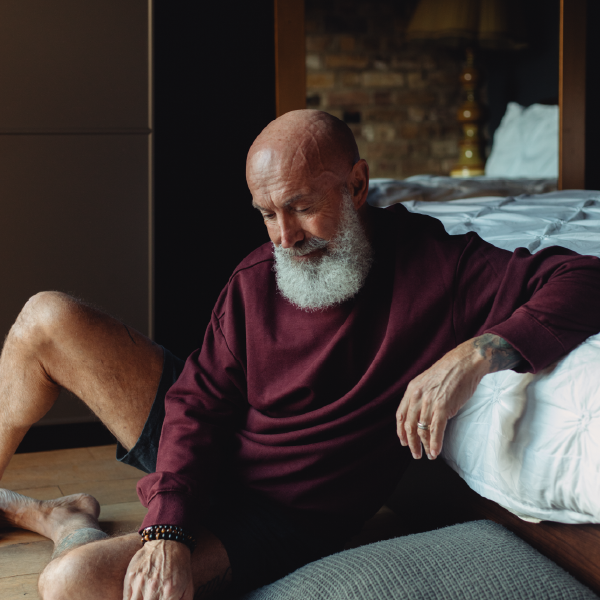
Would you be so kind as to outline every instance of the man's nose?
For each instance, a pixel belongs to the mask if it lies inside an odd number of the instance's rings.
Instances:
[[[280,236],[280,243],[283,248],[291,248],[298,242],[304,240],[305,235],[297,219],[289,215],[282,215],[279,220]]]

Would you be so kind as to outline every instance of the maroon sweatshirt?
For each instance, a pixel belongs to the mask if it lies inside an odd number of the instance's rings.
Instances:
[[[166,396],[166,416],[161,436],[156,473],[147,475],[138,485],[139,496],[149,511],[142,527],[165,523],[195,528],[203,518],[207,502],[224,470],[247,488],[282,506],[317,517],[346,519],[353,522],[367,518],[381,507],[410,458],[409,449],[401,447],[396,435],[395,412],[409,382],[461,342],[486,332],[498,334],[514,346],[526,360],[522,370],[535,372],[548,366],[600,328],[600,260],[555,247],[532,254],[521,248],[513,253],[490,246],[474,233],[450,237],[437,219],[408,212],[402,205],[371,210],[374,223],[375,263],[357,297],[321,312],[306,312],[292,306],[276,289],[271,243],[259,247],[238,266],[216,303],[202,348],[189,356],[182,374]]]

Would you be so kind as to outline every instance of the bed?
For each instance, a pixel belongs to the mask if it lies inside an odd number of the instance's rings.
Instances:
[[[380,539],[392,538],[365,546],[365,537],[347,551],[319,560],[245,597],[245,600],[289,600],[299,597],[314,600],[376,600],[404,598],[553,598],[598,598],[600,585],[600,334],[594,335],[562,359],[535,375],[505,371],[485,376],[473,396],[447,426],[441,461],[414,461],[415,471],[401,481],[396,496],[387,503],[402,523],[404,530],[376,532]],[[475,231],[484,239],[509,251],[524,246],[534,253],[549,246],[560,245],[581,253],[600,257],[600,191],[542,191],[555,186],[556,180],[479,178],[461,181],[423,176],[401,181],[375,179],[370,182],[369,204],[382,208],[401,201],[409,211],[439,218],[450,235]],[[509,189],[529,192],[502,195]],[[463,194],[470,197],[448,199]]]
[[[489,377],[449,427],[443,461],[414,461],[414,465],[420,470],[409,484],[419,486],[419,494],[404,493],[402,507],[426,512],[437,504],[426,501],[436,494],[443,495],[442,503],[454,505],[454,522],[483,518],[502,525],[569,572],[600,595],[600,527],[598,519],[599,495],[593,485],[581,499],[577,493],[555,499],[541,493],[545,488],[542,480],[526,504],[520,497],[519,478],[514,474],[519,465],[517,448],[521,453],[521,465],[528,451],[523,434],[533,425],[540,448],[547,441],[572,449],[582,428],[586,436],[579,450],[584,450],[584,466],[560,471],[564,482],[587,473],[591,483],[597,485],[600,460],[597,445],[600,441],[597,385],[585,389],[588,405],[577,404],[579,393],[571,393],[565,410],[578,418],[561,419],[558,405],[538,390],[552,391],[553,378],[568,391],[571,379],[568,374],[570,357],[534,380],[505,381],[503,373]],[[585,111],[586,103],[592,106],[598,90],[586,76],[586,59],[590,62],[595,41],[586,39],[586,10],[591,13],[598,10],[591,2],[563,0],[560,11],[559,101],[560,107],[558,177],[530,177],[531,173],[492,173],[490,177],[464,180],[425,176],[413,177],[401,182],[390,180],[373,180],[369,202],[380,207],[402,201],[409,210],[437,216],[453,234],[474,230],[491,242],[511,250],[522,244],[534,252],[553,243],[600,256],[600,193],[570,189],[590,187],[599,189],[594,146],[585,142],[597,134],[596,111]],[[410,545],[409,557],[389,541],[377,558],[375,569],[364,568],[376,553],[374,545],[353,549],[348,561],[338,562],[337,554],[330,562],[309,566],[247,597],[253,600],[279,600],[295,598],[360,598],[358,588],[368,580],[375,582],[378,568],[406,557],[422,585],[391,597],[451,597],[438,590],[429,596],[425,589],[447,565],[446,559],[462,553],[465,544],[444,543],[437,534],[423,538],[419,549]],[[600,372],[599,340],[596,335],[571,354],[584,368],[583,380]],[[480,431],[477,439],[482,452],[461,453],[461,436],[468,427],[485,430],[490,426],[497,428],[489,444]],[[518,391],[518,411],[508,410],[502,419],[503,399],[507,388]],[[377,583],[377,592],[365,597],[376,599],[389,598],[394,582],[387,577]],[[433,568],[410,560],[410,555],[424,548],[437,559]],[[497,487],[480,476],[495,455],[500,458],[490,472],[503,486]],[[519,569],[510,555],[495,563],[499,570]],[[465,553],[464,571],[471,569],[482,553]],[[547,417],[560,434],[555,441],[543,426]],[[494,580],[496,573],[483,567],[476,578]],[[471,589],[459,591],[459,597],[483,598]],[[293,108],[304,108],[305,93],[302,89]],[[488,597],[531,597],[518,592]],[[579,590],[569,597],[589,598],[588,592]],[[297,65],[304,65],[304,48],[297,54]],[[566,597],[551,585],[551,598]],[[437,525],[449,525],[449,521],[438,519]],[[546,469],[546,477],[552,476],[552,469]]]
[[[600,586],[600,428],[600,334],[588,339],[565,358],[536,375],[502,372],[486,376],[471,399],[448,425],[442,455],[445,461],[476,493],[465,498],[473,512],[504,524],[579,578],[598,593]],[[449,233],[458,234],[474,231],[490,243],[511,251],[518,247],[527,247],[532,253],[549,246],[560,245],[582,254],[600,256],[600,191],[571,190],[535,193],[552,182],[536,180],[506,181],[479,179],[444,185],[444,178],[420,177],[408,181],[372,180],[369,202],[382,208],[401,200],[409,211],[433,216],[440,219]],[[500,197],[495,194],[502,185],[528,187],[531,193]],[[459,187],[471,197],[446,201],[430,200],[438,196],[445,200],[460,192]]]

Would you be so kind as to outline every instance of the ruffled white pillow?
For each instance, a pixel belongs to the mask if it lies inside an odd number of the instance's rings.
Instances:
[[[495,134],[491,153],[485,168],[486,176],[497,177],[558,178],[559,113],[558,106],[535,104],[525,108],[516,103],[512,102],[508,104],[506,112]]]
[[[557,363],[535,375],[505,371],[484,377],[472,398],[448,424],[442,455],[447,462],[479,494],[496,502],[522,517],[571,523],[600,523],[600,333],[590,338]]]

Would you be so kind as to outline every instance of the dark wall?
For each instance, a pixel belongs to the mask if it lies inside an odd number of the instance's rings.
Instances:
[[[514,101],[526,107],[534,103],[558,104],[559,48],[560,0],[523,0],[520,4],[528,47],[523,50],[509,52],[505,51],[481,51],[480,57],[487,97],[488,113],[487,117],[489,144],[505,112],[508,102]]]
[[[586,42],[586,141],[585,154],[586,158],[585,175],[585,189],[600,190],[600,145],[598,141],[600,137],[600,112],[598,108],[600,104],[600,37],[597,32],[597,27],[600,20],[600,3],[596,0],[588,0],[586,18],[587,23]]]
[[[249,252],[268,239],[260,218],[251,207],[251,198],[245,182],[245,158],[252,141],[275,116],[273,1],[266,0],[232,4],[225,2],[195,2],[177,3],[157,0],[154,7],[155,195],[155,340],[183,358],[201,344],[213,305],[234,268]]]

